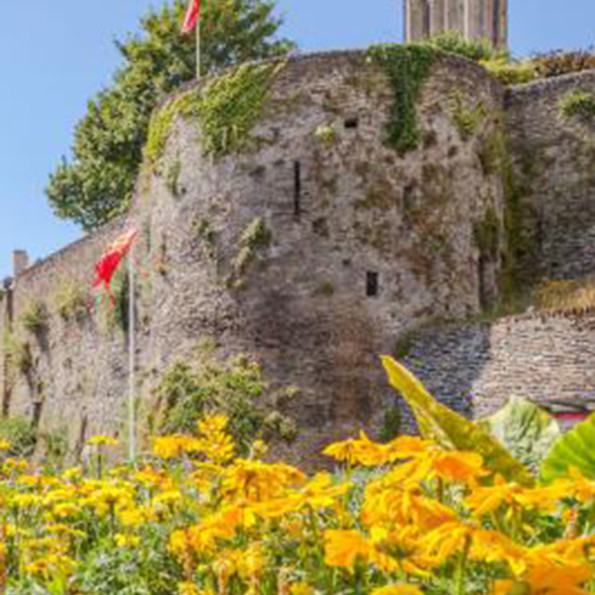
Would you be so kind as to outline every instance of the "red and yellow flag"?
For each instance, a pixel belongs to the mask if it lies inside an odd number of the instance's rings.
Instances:
[[[196,26],[199,19],[200,13],[200,0],[191,0],[182,26],[182,33],[188,33],[194,30]]]
[[[110,286],[113,277],[122,259],[125,258],[137,235],[137,230],[133,228],[124,234],[108,247],[95,266],[96,277],[93,283],[93,287],[97,287],[103,283],[108,292],[113,304],[113,297],[111,293]]]

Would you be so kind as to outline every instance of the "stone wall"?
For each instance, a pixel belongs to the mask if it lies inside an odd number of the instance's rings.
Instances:
[[[481,147],[496,131],[503,100],[501,89],[478,65],[451,56],[438,60],[417,104],[423,143],[404,157],[384,144],[385,127],[394,96],[385,73],[369,63],[362,51],[307,56],[288,63],[277,79],[253,135],[259,139],[258,148],[214,160],[203,155],[198,124],[177,117],[158,171],[140,179],[130,218],[142,232],[134,255],[138,278],[138,392],[144,413],[154,406],[152,391],[164,370],[177,358],[190,358],[204,338],[214,342],[219,357],[246,352],[261,360],[265,377],[275,386],[296,386],[300,393],[286,408],[302,428],[301,438],[287,456],[310,455],[336,436],[364,428],[374,431],[394,398],[379,365],[378,354],[389,352],[397,336],[429,316],[472,316],[496,296],[502,244],[503,186],[499,173],[485,171],[478,156]],[[10,392],[9,413],[31,416],[43,431],[64,431],[74,449],[90,434],[118,432],[123,418],[126,389],[125,331],[104,324],[105,311],[95,308],[81,320],[66,320],[52,307],[52,297],[61,283],[71,278],[88,288],[94,263],[102,250],[127,224],[121,220],[61,252],[15,279],[13,337],[31,352],[31,367],[17,378]],[[23,329],[22,318],[32,300],[41,301],[48,312],[47,328],[38,334]],[[454,114],[455,107],[484,113],[471,133],[463,134]],[[487,220],[496,226],[495,248],[486,253],[477,237]],[[250,243],[255,230],[267,237],[267,242]],[[321,127],[333,128],[332,139],[317,134]]]
[[[504,405],[512,394],[539,401],[558,399],[595,398],[595,318],[591,316],[580,317],[524,315],[504,318],[494,323],[469,322],[447,323],[423,330],[409,342],[404,362],[439,400],[469,417],[479,418],[494,412]],[[412,420],[407,412],[407,423]]]
[[[595,70],[568,75],[516,87],[508,91],[506,101],[507,126],[509,133],[514,166],[516,191],[526,207],[527,255],[525,273],[550,279],[581,278],[592,275],[595,270],[595,126],[578,118],[567,118],[562,114],[560,103],[571,91],[582,90],[595,93]]]

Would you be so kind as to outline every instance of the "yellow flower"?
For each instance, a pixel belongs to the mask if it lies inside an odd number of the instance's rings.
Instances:
[[[469,483],[474,481],[478,478],[486,475],[487,473],[483,466],[483,458],[479,455],[475,453],[465,452],[437,452],[433,459],[433,470],[437,476],[446,481],[453,482]]]
[[[0,439],[0,450],[10,450],[12,445],[10,441],[2,439]]]
[[[495,588],[492,595],[513,595],[526,593],[540,595],[587,595],[588,591],[581,587],[593,577],[593,571],[589,564],[581,564],[565,566],[558,566],[550,564],[544,564],[533,567],[527,572],[525,576],[516,580],[504,580],[496,581]]]
[[[290,595],[315,595],[315,589],[306,582],[301,582],[297,583],[292,583],[289,590]]]
[[[178,591],[179,595],[200,595],[200,591],[193,583],[189,582],[183,582],[178,584]]]
[[[466,505],[473,510],[478,517],[484,514],[493,512],[498,509],[502,503],[521,505],[522,499],[518,498],[525,492],[524,488],[514,483],[508,483],[501,477],[497,477],[493,486],[480,487],[476,487],[470,495],[466,499]]]
[[[223,484],[223,491],[229,497],[257,502],[261,502],[283,496],[287,489],[302,485],[306,478],[302,472],[291,466],[280,463],[270,464],[255,460],[238,459],[232,467],[227,468]]]
[[[178,458],[185,453],[194,450],[198,441],[190,436],[182,435],[172,435],[156,438],[154,441],[153,450],[156,457],[166,459]]]
[[[380,552],[368,538],[360,532],[356,530],[326,530],[324,533],[325,551],[325,561],[327,565],[341,567],[352,570],[358,561],[365,564],[375,564],[381,569],[388,572],[393,572],[399,569],[397,561]]]
[[[116,446],[120,443],[117,439],[109,436],[102,435],[92,436],[89,440],[87,440],[86,444],[92,446]]]
[[[81,512],[80,506],[74,503],[65,502],[54,505],[51,511],[53,516],[58,519],[64,519],[70,517],[76,516]]]
[[[119,548],[134,548],[138,547],[140,543],[140,539],[138,536],[126,534],[116,534],[116,542]]]
[[[387,586],[375,589],[371,593],[371,595],[423,595],[423,592],[419,588],[414,585],[408,584],[395,584],[393,585],[387,585]]]

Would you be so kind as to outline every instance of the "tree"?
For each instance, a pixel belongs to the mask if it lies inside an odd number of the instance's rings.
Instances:
[[[56,216],[76,221],[86,230],[95,229],[127,209],[140,167],[152,111],[163,98],[195,75],[195,36],[180,34],[186,1],[175,0],[156,11],[152,10],[141,21],[141,34],[131,35],[124,41],[116,43],[124,62],[115,75],[112,83],[88,103],[87,113],[76,126],[71,161],[64,158],[51,176],[45,191]],[[203,3],[201,18],[203,73],[209,74],[235,64],[253,60],[259,60],[286,53],[296,46],[289,40],[275,38],[283,19],[273,16],[275,0],[213,0]]]

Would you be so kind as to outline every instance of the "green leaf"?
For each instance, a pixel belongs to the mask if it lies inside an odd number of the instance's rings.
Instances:
[[[562,436],[558,423],[544,410],[528,400],[513,395],[504,407],[493,415],[480,421],[479,425],[485,428],[519,460],[533,470],[537,472],[541,463],[553,445]]]
[[[445,448],[479,453],[483,458],[486,468],[503,476],[506,480],[529,486],[534,484],[534,478],[530,471],[493,437],[481,427],[457,414],[434,399],[415,376],[391,357],[383,356],[382,362],[388,374],[391,385],[400,391],[415,415],[422,435],[427,438],[433,440]]]
[[[557,478],[566,476],[572,467],[578,469],[586,478],[595,479],[595,416],[591,415],[587,420],[577,425],[557,441],[551,449],[541,467],[541,477],[546,482],[550,482]]]

